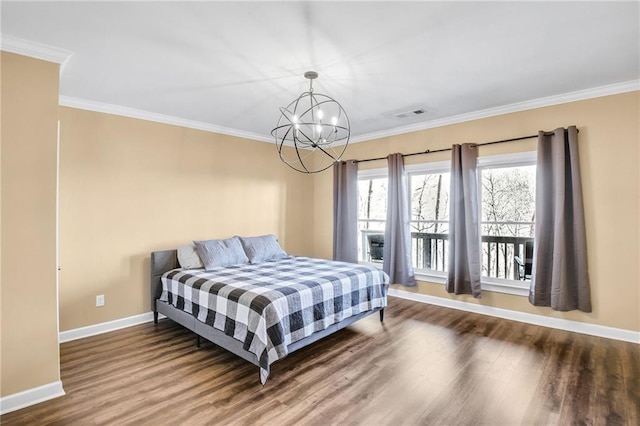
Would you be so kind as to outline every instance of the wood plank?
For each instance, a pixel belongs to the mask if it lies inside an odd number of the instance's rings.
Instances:
[[[257,367],[206,341],[200,349],[195,346],[195,335],[169,320],[146,324],[61,344],[61,374],[66,396],[1,416],[2,425],[149,424],[237,425],[256,424],[298,425],[303,424],[375,424],[388,425],[437,424],[640,424],[640,349],[638,345],[566,332],[392,298],[382,325],[375,316],[363,320],[273,364],[270,378],[264,386],[260,385]]]

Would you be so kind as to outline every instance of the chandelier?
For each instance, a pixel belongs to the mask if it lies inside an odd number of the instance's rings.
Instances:
[[[318,72],[308,71],[303,76],[309,80],[309,90],[303,93],[288,105],[279,109],[281,113],[277,125],[271,132],[275,139],[280,159],[290,167],[302,173],[316,173],[327,169],[341,158],[347,147],[350,136],[350,123],[345,111],[339,103],[329,96],[313,92],[313,80],[318,77]]]

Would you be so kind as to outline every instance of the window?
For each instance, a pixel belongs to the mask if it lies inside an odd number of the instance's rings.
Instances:
[[[483,276],[500,280],[530,280],[533,254],[535,216],[535,183],[536,177],[535,154],[519,154],[479,158],[478,165],[481,203],[482,269]]]
[[[532,262],[535,203],[535,152],[521,153],[478,158],[479,205],[481,209],[482,289],[526,295],[524,280],[530,280]],[[418,275],[428,276],[431,281],[443,281],[447,269],[448,257],[450,161],[406,166],[410,205],[410,217],[412,256],[413,265]],[[358,171],[359,218],[358,223],[359,261],[382,263],[387,192],[387,169]]]
[[[387,190],[387,170],[385,169],[359,171],[358,176],[358,252],[360,261],[378,263],[382,263],[382,252],[384,241],[384,235],[386,216]]]
[[[437,166],[431,166],[425,171],[420,171],[409,173],[410,209],[410,219],[413,268],[420,270],[424,270],[444,272],[446,268],[448,253],[448,236],[450,173],[446,171],[440,171]]]

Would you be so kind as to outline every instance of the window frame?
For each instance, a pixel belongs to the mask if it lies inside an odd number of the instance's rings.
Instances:
[[[410,181],[412,175],[432,174],[445,173],[450,173],[451,167],[451,161],[439,161],[435,162],[413,164],[405,166],[405,170],[408,180],[407,190],[409,191],[408,198],[410,204],[411,202],[411,189]],[[437,271],[425,269],[416,269],[414,271],[415,278],[418,280],[442,284],[446,284],[446,272]],[[411,210],[411,205],[409,207]]]
[[[480,185],[480,174],[481,170],[493,168],[527,166],[536,164],[537,156],[537,151],[524,151],[515,153],[491,155],[478,157],[477,162],[478,185]],[[481,276],[481,286],[483,291],[497,292],[521,296],[529,296],[529,284],[525,282]],[[451,161],[438,161],[406,165],[405,169],[408,179],[412,175],[444,173],[450,173]],[[417,280],[440,284],[446,284],[446,273],[433,270],[415,269],[414,273]],[[372,169],[358,170],[358,180],[363,180],[379,178],[388,178],[388,169],[385,167]],[[481,188],[478,188],[478,203],[480,210],[482,206]],[[358,262],[362,264],[366,264],[381,268],[382,264],[362,261]],[[406,185],[410,201],[410,185]]]
[[[378,168],[370,169],[358,170],[357,175],[357,180],[384,179],[388,179],[388,167]],[[358,263],[360,264],[372,266],[382,270],[382,263],[378,262],[371,262],[360,260],[361,254],[362,253],[358,253]],[[386,222],[386,217],[383,221],[376,219],[370,221],[377,222]],[[358,223],[362,220],[358,216],[357,223]],[[358,207],[358,213],[359,211],[359,205]],[[358,234],[356,237],[358,238]]]
[[[489,169],[518,167],[536,165],[537,155],[537,151],[525,151],[523,152],[478,157],[477,162],[477,170],[478,184],[481,185],[480,179],[482,170]],[[498,292],[522,296],[528,296],[530,287],[529,282],[482,276],[481,281],[482,290]],[[480,219],[482,216],[482,193],[481,188],[478,188],[478,202]],[[480,221],[480,227],[485,222]]]

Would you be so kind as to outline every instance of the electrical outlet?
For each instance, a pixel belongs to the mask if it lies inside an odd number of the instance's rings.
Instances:
[[[101,307],[105,305],[105,296],[103,295],[97,295],[96,298],[96,307]]]

